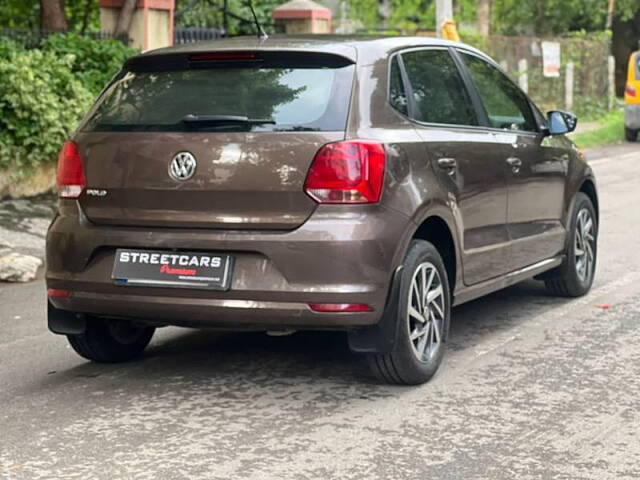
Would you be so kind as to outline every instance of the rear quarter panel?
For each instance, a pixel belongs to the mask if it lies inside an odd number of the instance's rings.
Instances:
[[[457,228],[452,210],[455,205],[444,190],[433,171],[429,156],[422,139],[411,122],[393,108],[388,101],[388,76],[389,53],[366,65],[358,65],[357,79],[351,105],[347,131],[347,139],[368,139],[384,142],[387,154],[387,164],[382,201],[385,207],[406,218],[405,230],[399,235],[399,242],[395,246],[394,265],[398,266],[402,263],[409,244],[419,225],[430,216],[438,216],[447,223],[454,239],[457,263],[460,257]],[[461,278],[457,278],[456,285],[462,285]],[[461,269],[458,263],[456,270],[460,276]]]

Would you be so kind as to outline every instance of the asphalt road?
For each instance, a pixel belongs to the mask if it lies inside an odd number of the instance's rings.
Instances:
[[[379,386],[369,377],[365,366],[349,353],[343,334],[309,333],[277,338],[256,334],[225,334],[170,328],[160,330],[143,358],[130,364],[111,366],[89,364],[74,354],[63,339],[46,331],[43,281],[21,286],[0,286],[0,478],[23,479],[418,479],[636,479],[640,472],[640,145],[601,150],[602,157],[593,162],[599,181],[602,217],[597,278],[591,295],[572,301],[547,296],[539,282],[530,281],[454,309],[449,351],[443,367],[429,384],[412,388]]]

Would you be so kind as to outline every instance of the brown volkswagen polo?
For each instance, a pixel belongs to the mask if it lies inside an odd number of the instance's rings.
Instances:
[[[415,384],[429,380],[443,360],[452,307],[533,276],[545,282],[550,293],[569,297],[586,294],[593,281],[597,250],[598,200],[592,171],[565,134],[575,128],[576,117],[556,110],[544,115],[489,57],[467,45],[423,38],[315,37],[241,38],[156,50],[131,58],[98,99],[71,139],[62,146],[58,168],[59,209],[47,236],[48,325],[51,331],[65,335],[79,355],[98,362],[123,362],[142,352],[159,325],[245,330],[330,329],[347,331],[352,350],[366,355],[374,372],[387,383]]]

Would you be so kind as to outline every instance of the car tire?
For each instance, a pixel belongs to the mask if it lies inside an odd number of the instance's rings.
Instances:
[[[67,335],[68,340],[73,349],[82,357],[100,363],[115,363],[128,361],[137,356],[147,347],[155,331],[154,327],[139,325],[129,321],[121,320],[113,320],[92,317],[87,318],[86,329],[83,334]]]
[[[570,219],[570,227],[564,263],[545,278],[545,285],[548,292],[552,295],[566,297],[576,297],[584,295],[590,290],[594,278],[597,256],[597,242],[598,228],[596,212],[592,202],[588,196],[580,191],[576,197]]]
[[[389,353],[381,354],[367,354],[367,360],[374,375],[383,382],[392,384],[413,385],[424,383],[434,375],[443,360],[450,321],[450,304],[451,300],[447,273],[441,256],[436,248],[431,243],[421,240],[412,240],[406,255],[401,280],[396,318],[396,330],[395,341]],[[424,295],[425,289],[428,294],[426,300],[420,300]]]
[[[638,134],[639,130],[635,129],[627,128],[625,126],[625,139],[630,142],[634,142],[637,141]]]

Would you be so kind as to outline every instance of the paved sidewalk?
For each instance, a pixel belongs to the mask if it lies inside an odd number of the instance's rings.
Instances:
[[[0,201],[0,252],[9,249],[19,253],[44,258],[44,253],[46,232],[56,208],[56,199],[54,195],[50,194],[24,199],[17,199]]]

